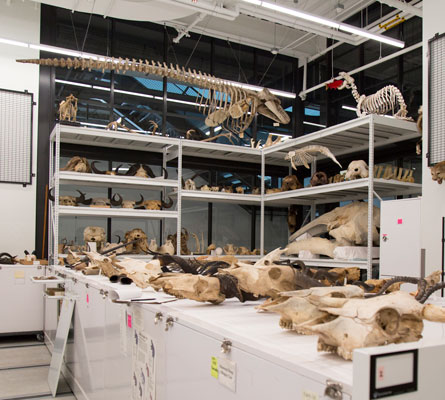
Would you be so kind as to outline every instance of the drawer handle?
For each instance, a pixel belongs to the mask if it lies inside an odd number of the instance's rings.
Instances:
[[[174,318],[170,316],[169,316],[168,318],[167,316],[165,327],[165,331],[168,331],[172,326],[173,328]]]
[[[230,352],[231,351],[232,343],[230,340],[224,339],[221,345],[221,353],[226,354]]]
[[[328,379],[326,382],[326,387],[324,395],[325,396],[330,399],[337,400],[342,400],[343,398],[343,391],[342,393],[343,388],[341,384]]]
[[[163,317],[163,316],[162,312],[156,312],[154,319],[154,324],[157,324],[162,321]]]

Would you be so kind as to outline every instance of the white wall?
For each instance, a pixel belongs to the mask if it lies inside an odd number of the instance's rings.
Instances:
[[[25,249],[30,251],[34,250],[35,230],[36,194],[36,179],[33,177],[33,183],[25,188],[21,185],[0,183],[0,252],[6,251],[14,255],[22,256]],[[4,0],[0,2],[0,37],[26,42],[40,43],[40,4],[28,1],[12,0],[9,7]],[[16,63],[15,58],[39,58],[39,51],[8,45],[0,44],[0,88],[21,91],[27,90],[35,95],[34,100],[38,103],[39,69],[29,65]],[[36,173],[36,155],[37,133],[38,107],[34,106],[34,111],[33,142],[33,172]]]
[[[423,175],[422,212],[421,216],[422,220],[422,247],[426,249],[426,273],[431,272],[440,268],[442,247],[441,239],[442,233],[442,216],[445,216],[445,184],[440,185],[436,182],[432,181],[430,171],[427,165],[426,153],[427,149],[428,119],[428,64],[427,60],[428,40],[436,34],[445,32],[445,25],[443,19],[445,12],[445,1],[441,0],[423,0],[423,7],[423,106],[424,110],[423,119]]]

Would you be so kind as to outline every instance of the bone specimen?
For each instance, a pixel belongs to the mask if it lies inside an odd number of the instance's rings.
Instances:
[[[363,160],[355,160],[350,163],[347,169],[347,171],[345,177],[346,180],[353,180],[363,178],[368,178],[369,176],[369,169],[367,163]]]
[[[323,255],[334,258],[334,250],[338,245],[331,241],[327,239],[316,237],[310,238],[293,242],[287,245],[286,251],[286,255],[298,255],[302,251],[309,251],[314,254]]]
[[[129,253],[133,253],[137,254],[141,253],[148,253],[148,240],[147,236],[143,230],[138,228],[125,232],[125,242],[129,242],[138,239],[137,243],[133,243],[126,246],[126,251]]]
[[[59,169],[62,171],[71,171],[76,172],[91,173],[92,171],[90,165],[85,157],[73,156],[68,162],[65,167]]]
[[[237,254],[240,255],[251,255],[251,254],[250,250],[246,247],[244,246],[240,246],[238,249]]]
[[[172,240],[168,240],[159,248],[158,252],[161,254],[165,254],[172,255],[175,253],[175,248],[172,242]]]
[[[100,251],[102,247],[106,240],[105,230],[101,227],[95,226],[87,226],[84,230],[83,235],[85,244],[87,245],[89,241],[90,242],[95,242],[97,247],[97,251]]]
[[[91,168],[94,173],[96,174],[115,175],[123,175],[119,173],[119,168],[122,167],[122,164],[117,166],[115,170],[107,171],[100,171],[95,165],[97,161],[93,161],[91,164]]]
[[[152,127],[152,132],[150,133],[154,136],[159,126],[155,121],[151,120],[149,120],[150,127]]]
[[[255,195],[260,195],[261,193],[261,189],[257,187],[253,187],[255,188],[252,188],[252,194]]]
[[[132,130],[123,124],[122,123],[122,119],[121,117],[115,121],[110,122],[107,126],[106,129],[108,130],[112,130],[117,131],[119,127],[120,128],[123,129],[131,133],[135,133]]]
[[[407,117],[407,108],[402,94],[398,88],[392,85],[385,86],[374,94],[368,96],[359,94],[353,78],[345,72],[340,72],[339,74],[344,80],[343,84],[337,87],[338,91],[346,88],[352,90],[352,94],[357,103],[357,116],[362,117],[371,114],[377,114],[384,115],[391,111],[393,115],[397,107],[399,108],[398,112],[393,116],[400,119],[411,120],[413,119]]]
[[[203,191],[210,191],[210,187],[208,185],[204,185],[200,187],[200,190]]]
[[[221,192],[229,193],[233,193],[233,187],[231,186],[224,186],[221,190]]]
[[[367,245],[367,232],[368,204],[364,202],[354,202],[342,207],[338,207],[331,211],[322,215],[300,229],[289,237],[290,242],[307,232],[313,236],[319,235],[323,233],[327,233],[336,240],[337,245],[344,246]],[[375,244],[379,244],[379,235],[377,229],[380,225],[380,209],[374,206],[373,211],[373,221],[372,225],[373,241]]]
[[[187,179],[185,182],[183,189],[186,190],[196,190],[196,186],[195,182],[191,179]]]
[[[78,191],[80,195],[79,197],[71,196],[59,196],[59,205],[66,206],[79,206],[77,205],[85,202],[85,193],[83,193],[78,190],[76,191]],[[54,189],[50,189],[48,193],[48,197],[53,203],[55,200],[55,198],[51,191]]]
[[[320,172],[315,172],[310,181],[310,186],[313,187],[328,184],[328,179],[326,173],[319,171]]]
[[[216,250],[216,245],[212,243],[213,244],[211,244],[207,247],[206,254],[209,255],[210,255],[212,251]]]
[[[297,228],[297,214],[298,214],[296,205],[291,205],[288,210],[287,222],[288,224],[289,233],[291,234],[295,232]]]
[[[330,177],[328,181],[328,183],[337,183],[341,182],[345,180],[345,175],[341,174],[337,174],[333,177]]]
[[[329,158],[341,167],[342,167],[335,157],[327,147],[316,145],[309,145],[293,151],[289,151],[285,157],[285,160],[290,160],[293,169],[297,170],[297,166],[304,165],[309,170],[309,163],[315,161],[317,153],[320,153],[325,156]]]
[[[363,298],[364,294],[363,290],[357,286],[351,285],[336,287],[315,287],[308,289],[281,293],[275,300],[267,300],[263,305],[256,307],[262,311],[270,311],[278,313],[281,317],[279,323],[283,329],[293,330],[300,334],[312,334],[310,327],[324,322],[328,322],[331,318],[329,314],[319,308],[320,304],[327,304],[331,301],[335,302],[337,298]]]
[[[420,106],[418,110],[418,118],[416,122],[417,128],[421,136],[423,135],[423,106]],[[416,153],[417,155],[421,155],[422,151],[422,137],[421,138],[416,144]]]
[[[117,193],[115,193],[112,197],[111,199],[105,198],[93,198],[83,201],[83,203],[90,206],[91,207],[103,207],[118,206],[122,205],[123,199],[121,195]]]
[[[235,189],[236,193],[240,194],[244,194],[244,188],[241,186],[237,186]]]
[[[362,347],[380,346],[386,344],[418,341],[422,337],[423,319],[439,322],[445,322],[445,310],[432,304],[423,305],[408,293],[403,291],[397,291],[386,295],[367,299],[338,299],[331,303],[320,304],[319,309],[329,314],[331,321],[312,326],[311,331],[319,335],[318,346],[319,351],[335,352],[346,360],[352,359],[353,350]]]
[[[190,254],[189,248],[188,250],[187,243],[188,241],[190,236],[186,228],[182,228],[181,233],[180,239],[181,251],[182,252],[179,254],[188,255]],[[177,243],[177,233],[173,234],[166,237],[173,243],[174,249],[174,255],[177,251],[177,247],[176,249]]]
[[[303,187],[303,186],[299,181],[296,175],[289,175],[285,177],[284,177],[282,182],[281,191],[286,191],[295,190]]]
[[[139,287],[144,289],[148,287],[150,279],[159,276],[162,272],[161,268],[160,261],[154,259],[149,262],[143,260],[139,260],[130,258],[126,258],[117,261],[113,261],[113,265],[121,270],[121,273],[125,274],[129,278]]]
[[[266,190],[266,194],[272,194],[281,192],[281,189],[279,188],[270,188]]]
[[[127,176],[132,176],[146,178],[156,178],[156,177],[153,171],[149,166],[150,165],[137,163],[132,165],[131,165],[127,172],[124,174]],[[164,175],[164,179],[168,179],[168,175],[167,171],[164,167],[163,169]]]
[[[151,240],[148,247],[150,251],[154,252],[158,252],[158,247],[157,243],[155,239],[151,239]]]
[[[437,184],[442,184],[443,179],[445,179],[445,161],[442,161],[431,167],[430,168],[432,179],[433,181],[437,181],[439,183]]]
[[[232,244],[228,244],[223,247],[223,249],[225,254],[228,255],[233,255],[237,254],[238,250],[238,247],[237,247]]]
[[[123,200],[122,203],[122,208],[135,208],[135,206],[139,206],[140,205],[144,202],[144,199],[141,193],[140,195],[140,199],[139,201],[127,200]]]
[[[0,264],[6,264],[10,265],[18,263],[15,257],[6,252],[1,252],[0,255]]]
[[[215,126],[220,124],[229,132],[243,137],[245,130],[249,127],[257,112],[279,123],[286,124],[290,122],[290,117],[283,109],[278,98],[265,88],[259,92],[235,87],[228,82],[204,73],[188,70],[182,67],[158,63],[146,60],[107,58],[103,60],[72,58],[61,58],[59,59],[48,59],[16,60],[19,62],[73,69],[96,69],[104,72],[105,70],[119,72],[131,71],[146,74],[153,74],[164,77],[168,77],[180,82],[203,88],[200,94],[199,108],[206,116],[205,123],[209,126]]]
[[[210,189],[210,191],[214,192],[218,192],[220,191],[220,187],[218,186],[211,186]]]
[[[199,254],[201,253],[201,249],[200,242],[198,235],[194,234],[196,233],[191,233],[192,238],[195,240],[196,247],[196,251],[195,254]]]
[[[281,136],[276,135],[269,133],[266,141],[263,147],[264,148],[270,147],[280,142],[281,140]],[[275,141],[274,138],[274,137],[276,137]]]
[[[164,208],[167,209],[172,207],[173,205],[173,199],[169,197],[169,202],[167,203],[162,200],[146,200],[137,203],[135,208],[138,209],[156,210],[160,210]]]
[[[77,112],[78,108],[78,99],[73,96],[75,95],[71,94],[68,96],[59,105],[59,120],[62,121],[76,121]]]

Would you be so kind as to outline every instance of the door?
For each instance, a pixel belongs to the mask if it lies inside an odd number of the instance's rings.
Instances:
[[[380,256],[380,276],[393,276],[397,275],[418,277],[421,275],[420,242],[420,198],[409,199],[385,201],[381,203]]]

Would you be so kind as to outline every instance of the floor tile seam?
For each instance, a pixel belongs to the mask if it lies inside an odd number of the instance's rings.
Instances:
[[[0,372],[3,371],[15,370],[32,368],[47,367],[51,366],[50,365],[49,362],[48,364],[42,364],[28,365],[13,367],[4,368],[0,367]]]

